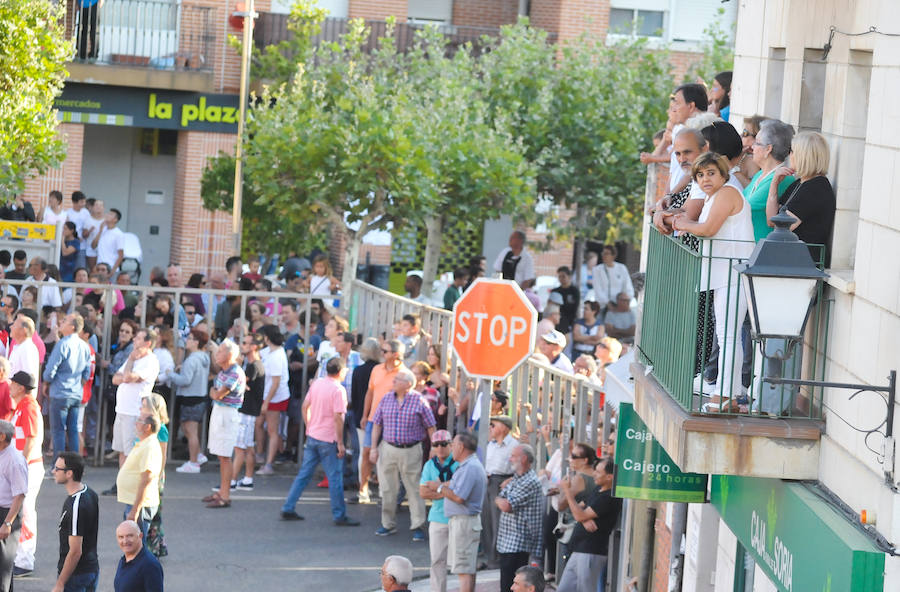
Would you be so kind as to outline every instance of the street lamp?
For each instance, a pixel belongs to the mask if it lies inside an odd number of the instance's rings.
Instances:
[[[767,237],[759,242],[746,263],[736,265],[735,269],[741,273],[744,290],[749,302],[749,310],[754,336],[764,344],[766,339],[783,339],[788,344],[779,355],[783,360],[789,358],[793,346],[802,339],[811,308],[811,303],[820,282],[829,275],[816,267],[806,245],[789,228],[797,219],[782,211],[770,219],[776,227]]]

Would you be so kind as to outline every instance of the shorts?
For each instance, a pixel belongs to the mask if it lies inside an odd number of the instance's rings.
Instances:
[[[255,425],[257,417],[238,412],[240,422],[235,446],[236,448],[249,449],[255,447]]]
[[[277,403],[270,402],[268,405],[268,411],[273,411],[284,412],[288,410],[289,403],[291,402],[289,398]]]
[[[482,527],[480,514],[474,515],[458,515],[449,517],[449,540],[447,561],[452,574],[475,574],[477,570],[477,555]]]
[[[372,434],[374,425],[372,421],[368,421],[366,424],[365,432],[363,440],[363,448],[372,448]]]
[[[137,437],[136,424],[138,417],[125,414],[117,413],[114,421],[113,432],[112,449],[127,455],[132,449],[135,443]]]
[[[210,416],[208,447],[209,452],[221,457],[230,459],[237,441],[240,425],[239,412],[236,408],[218,404],[214,404]]]
[[[205,416],[206,406],[206,401],[193,405],[181,405],[179,415],[181,422],[203,422]]]

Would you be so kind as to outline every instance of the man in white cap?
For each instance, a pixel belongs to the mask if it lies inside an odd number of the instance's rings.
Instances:
[[[565,336],[558,331],[554,330],[546,333],[542,334],[538,340],[538,350],[548,358],[552,366],[569,373],[574,373],[574,368],[572,362],[563,352],[566,346],[567,341]]]

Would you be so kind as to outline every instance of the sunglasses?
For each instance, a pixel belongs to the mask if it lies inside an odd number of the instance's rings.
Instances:
[[[745,129],[741,132],[741,136],[745,138],[750,137],[756,138],[756,134],[754,134]]]
[[[433,441],[432,446],[439,447],[445,447],[450,445],[450,442],[446,441],[442,441],[440,442],[434,442]]]

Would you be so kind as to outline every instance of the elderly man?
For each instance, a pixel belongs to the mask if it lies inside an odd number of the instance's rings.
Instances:
[[[15,446],[10,446],[14,439],[15,427],[9,422],[0,420],[0,519],[2,523],[0,527],[0,590],[5,591],[12,590],[13,570],[21,528],[21,510],[26,496],[28,477],[25,459]]]
[[[47,282],[55,285],[57,281],[47,275],[47,261],[41,257],[34,257],[30,262],[28,268],[30,275],[30,279],[40,282]],[[38,288],[39,294],[39,303],[41,307],[47,306],[51,306],[55,308],[61,307],[62,303],[60,291],[55,286],[43,286]]]
[[[405,347],[399,340],[393,339],[383,344],[381,350],[384,357],[384,362],[374,367],[371,372],[363,406],[363,415],[359,421],[359,428],[365,430],[362,446],[362,452],[360,468],[360,484],[358,498],[359,503],[371,503],[368,491],[368,482],[372,467],[369,459],[373,444],[377,445],[377,441],[372,438],[374,415],[382,399],[393,387],[393,380],[401,370],[409,370],[402,362],[405,352]]]
[[[10,394],[14,406],[13,423],[15,427],[15,448],[22,454],[26,461],[28,478],[27,491],[21,511],[23,526],[15,556],[15,575],[22,576],[30,574],[34,567],[37,531],[36,501],[43,479],[44,474],[41,451],[43,439],[43,420],[40,407],[33,395],[36,387],[34,379],[29,373],[20,370],[11,377]]]
[[[52,351],[44,370],[44,390],[49,394],[50,406],[50,424],[54,450],[56,454],[67,449],[71,451],[79,451],[78,422],[79,410],[84,393],[84,384],[91,378],[91,353],[89,344],[78,336],[84,326],[84,321],[80,314],[74,313],[66,316],[58,330],[62,337]]]
[[[119,453],[119,465],[122,466],[127,455],[131,452],[136,436],[136,423],[141,411],[141,399],[150,395],[159,372],[159,364],[157,358],[153,353],[153,348],[158,339],[158,333],[152,328],[137,330],[132,341],[133,349],[127,360],[112,378],[113,384],[117,386],[112,448]]]
[[[497,550],[497,536],[501,510],[494,502],[501,490],[501,484],[513,476],[513,468],[511,457],[517,443],[516,439],[510,434],[513,426],[512,420],[508,416],[499,414],[491,417],[489,427],[489,440],[487,444],[484,467],[488,478],[482,513],[481,547],[485,555],[486,567],[494,569],[500,566]]]
[[[166,279],[170,288],[178,288],[183,286],[182,277],[182,271],[181,266],[175,264],[171,264],[167,267],[166,274]]]
[[[246,376],[238,361],[240,354],[239,346],[230,339],[225,339],[215,353],[215,361],[220,369],[210,390],[209,395],[213,402],[213,407],[211,412],[208,444],[209,452],[218,456],[220,472],[220,490],[204,499],[207,508],[230,508],[230,484],[233,472],[231,459],[241,425],[238,409],[242,406],[246,387]]]
[[[40,375],[40,366],[41,360],[40,353],[33,339],[35,332],[35,325],[33,320],[25,314],[18,313],[10,329],[11,344],[12,352],[8,355],[12,374],[21,371],[28,372],[36,381]]]
[[[514,592],[543,592],[546,584],[542,571],[538,567],[530,566],[525,566],[519,568],[516,572],[510,591]]]
[[[413,566],[410,560],[406,557],[394,555],[386,558],[381,570],[381,584],[383,592],[408,592],[413,575]]]
[[[117,542],[124,555],[120,558],[114,580],[114,592],[163,592],[163,570],[158,560],[143,545],[141,528],[132,520],[124,520],[116,529]]]
[[[428,515],[429,525],[429,540],[431,564],[430,569],[430,592],[446,592],[447,568],[447,556],[449,537],[449,530],[448,519],[444,513],[444,500],[434,495],[427,485],[430,481],[448,482],[459,465],[453,458],[450,452],[451,434],[445,430],[438,430],[432,434],[431,445],[435,455],[424,465],[420,482],[420,495],[425,499],[432,499],[432,504]]]
[[[375,463],[381,489],[382,505],[382,526],[376,531],[376,535],[385,536],[396,533],[397,498],[399,491],[399,483],[401,479],[408,495],[413,542],[424,542],[425,504],[419,492],[422,458],[422,441],[434,433],[436,423],[431,409],[420,394],[411,389],[417,380],[411,371],[405,369],[399,371],[393,378],[393,390],[385,395],[380,402],[373,417],[372,442],[377,442],[383,433],[384,441],[370,451],[370,462]]]
[[[558,331],[555,330],[542,334],[538,340],[538,350],[547,357],[553,367],[568,373],[574,373],[574,368],[570,359],[563,352],[567,343],[566,337]]]
[[[282,520],[300,520],[304,518],[295,512],[295,506],[320,462],[325,470],[328,483],[333,521],[336,526],[358,526],[360,522],[347,518],[343,490],[342,460],[346,452],[343,441],[344,421],[347,405],[346,389],[341,382],[347,370],[340,356],[330,358],[325,365],[327,376],[315,380],[310,386],[303,403],[302,414],[307,426],[307,441],[304,448],[303,463],[291,487],[281,511]]]
[[[501,510],[496,548],[500,556],[501,590],[510,590],[516,573],[519,568],[528,565],[530,556],[541,557],[542,533],[541,529],[544,510],[544,497],[542,488],[534,469],[534,450],[530,445],[522,444],[514,448],[511,458],[514,475],[504,483],[499,495],[495,500],[495,506]]]
[[[606,335],[621,340],[633,340],[635,334],[636,322],[636,317],[630,306],[631,299],[626,292],[618,293],[615,303],[611,303],[604,319]]]
[[[487,482],[485,471],[476,454],[477,440],[475,436],[467,432],[462,432],[454,438],[451,452],[459,464],[449,483],[434,481],[428,482],[425,486],[435,499],[444,498],[444,512],[449,520],[448,562],[452,572],[459,577],[459,592],[474,592],[476,583],[477,557],[481,526],[480,518]]]
[[[155,515],[159,505],[159,476],[163,466],[163,456],[156,436],[159,429],[158,419],[152,415],[139,418],[136,423],[138,440],[120,468],[116,481],[119,502],[125,504],[124,519],[137,521],[146,537],[149,527],[149,523]]]
[[[533,286],[535,282],[534,262],[530,253],[524,248],[526,241],[526,234],[519,230],[514,230],[510,236],[508,246],[500,252],[494,263],[494,271],[502,274],[503,279],[514,280],[524,289]]]

